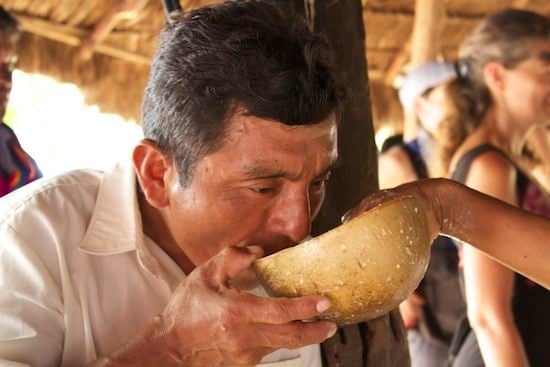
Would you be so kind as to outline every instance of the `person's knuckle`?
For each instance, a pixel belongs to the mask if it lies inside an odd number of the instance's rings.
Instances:
[[[237,248],[233,246],[227,246],[229,247],[225,247],[220,253],[220,258],[224,260],[236,257],[242,255],[242,249]]]
[[[282,337],[281,341],[286,348],[293,348],[301,346],[304,344],[305,335],[299,329],[295,327],[291,327]]]
[[[208,282],[213,276],[216,270],[216,265],[215,263],[210,261],[204,264],[196,269],[197,278],[201,280],[201,281],[205,281]]]
[[[199,267],[201,275],[206,277],[209,279],[215,276],[221,268],[223,268],[225,263],[227,262],[227,258],[229,254],[229,248],[225,248],[213,257]]]
[[[230,305],[225,307],[221,313],[221,317],[220,317],[222,325],[228,329],[233,327],[238,324],[242,322],[244,315],[242,308],[234,305]]]
[[[276,322],[282,323],[287,322],[292,319],[291,304],[292,303],[282,300],[274,303],[270,310],[272,319]]]
[[[303,341],[303,335],[295,333],[291,333],[285,336],[285,343],[288,347],[292,347],[301,345]]]
[[[229,343],[229,348],[232,352],[233,354],[237,356],[241,356],[241,357],[248,354],[250,346],[247,340],[246,341],[242,335],[243,334],[236,333],[235,332],[229,340],[228,345]]]

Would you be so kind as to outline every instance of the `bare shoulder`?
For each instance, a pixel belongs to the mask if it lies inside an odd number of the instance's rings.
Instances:
[[[391,164],[397,166],[410,166],[412,167],[409,156],[405,150],[402,146],[394,146],[379,156],[379,161],[387,164]]]
[[[510,203],[515,204],[517,200],[516,187],[517,170],[511,161],[501,154],[494,151],[488,151],[475,158],[471,164],[466,182],[466,185],[480,191]]]
[[[488,151],[475,158],[472,162],[470,169],[470,175],[478,175],[499,178],[503,178],[515,172],[516,170],[512,162],[501,153],[494,151]]]
[[[378,165],[380,188],[390,188],[405,183],[417,180],[418,178],[408,154],[402,146],[395,146],[390,149],[379,156]]]

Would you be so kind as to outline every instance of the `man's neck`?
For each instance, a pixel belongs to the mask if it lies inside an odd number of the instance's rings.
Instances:
[[[161,210],[150,205],[147,201],[142,192],[138,190],[138,198],[140,211],[142,219],[143,232],[150,238],[170,256],[183,271],[185,274],[189,274],[193,270],[195,266],[189,259],[173,237],[163,217]]]

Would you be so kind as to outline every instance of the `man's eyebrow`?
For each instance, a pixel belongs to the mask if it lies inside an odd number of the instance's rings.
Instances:
[[[245,176],[252,178],[258,179],[279,178],[289,178],[292,176],[290,172],[283,170],[279,168],[272,168],[265,164],[261,162],[253,162],[255,163],[246,164],[243,168]]]
[[[292,180],[296,178],[296,175],[288,171],[278,168],[272,168],[266,165],[261,162],[256,162],[245,165],[243,169],[246,177],[257,179],[285,178]],[[325,170],[318,175],[316,175],[316,178],[326,176],[331,171],[339,164],[339,160],[337,159],[330,164]]]

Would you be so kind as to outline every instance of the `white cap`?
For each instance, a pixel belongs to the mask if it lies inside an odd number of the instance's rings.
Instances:
[[[412,109],[416,98],[422,95],[428,90],[444,83],[458,76],[457,75],[454,64],[449,62],[429,62],[419,66],[408,73],[402,86],[399,91],[399,97],[402,104],[406,109]]]

